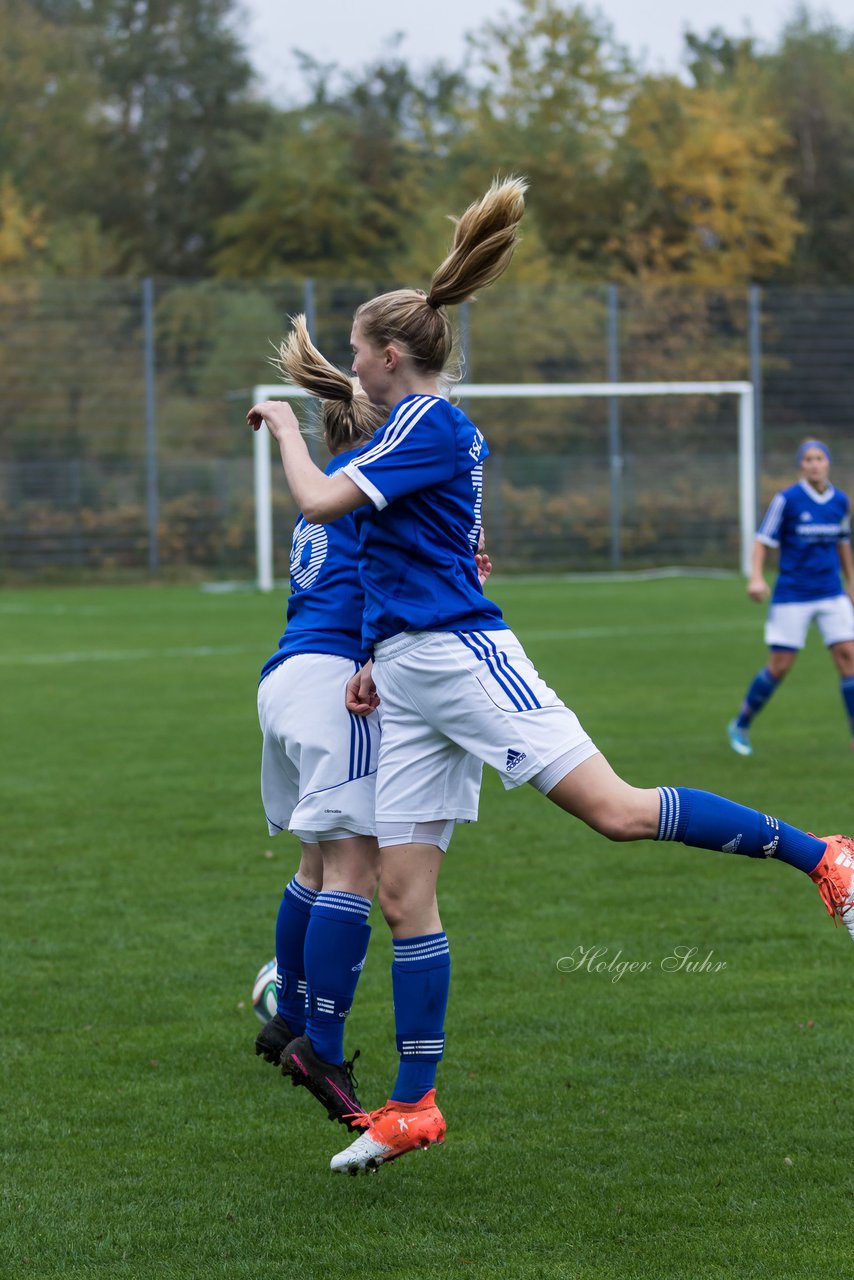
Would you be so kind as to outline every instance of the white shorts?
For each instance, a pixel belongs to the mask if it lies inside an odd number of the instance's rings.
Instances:
[[[376,645],[373,675],[381,701],[382,728],[376,802],[378,821],[476,820],[483,762],[495,767],[508,790],[529,781],[559,757],[569,754],[567,772],[598,752],[575,715],[540,678],[512,631],[402,633]]]
[[[834,597],[805,602],[770,604],[765,629],[765,642],[768,647],[779,647],[799,651],[804,647],[810,623],[815,621],[826,645],[831,646],[842,642],[854,640],[854,606],[846,594]]]
[[[379,742],[379,721],[376,712],[365,718],[348,713],[344,703],[346,685],[360,666],[353,661],[332,655],[304,654],[287,659],[263,679],[258,689],[258,714],[263,737],[261,776],[262,799],[270,836],[287,829],[306,842],[352,834],[375,835],[374,801]]]

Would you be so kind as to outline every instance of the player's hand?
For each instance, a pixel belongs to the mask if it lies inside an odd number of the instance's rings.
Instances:
[[[489,555],[484,552],[477,552],[474,557],[477,568],[478,580],[482,588],[492,572],[492,564]]]
[[[478,579],[482,588],[492,571],[492,565],[489,557],[485,550],[485,532],[481,525],[474,559],[477,567]]]
[[[748,583],[746,588],[748,597],[755,602],[760,603],[766,600],[770,594],[770,589],[764,578],[751,578]]]
[[[247,414],[247,422],[256,432],[265,422],[271,435],[277,440],[288,431],[299,431],[299,422],[291,406],[283,401],[270,400],[256,403]]]
[[[362,669],[351,678],[346,687],[345,700],[346,709],[355,714],[363,716],[368,715],[378,707],[380,702],[372,676],[372,662],[368,662]]]

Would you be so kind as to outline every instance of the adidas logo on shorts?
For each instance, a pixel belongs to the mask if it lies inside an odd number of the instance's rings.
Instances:
[[[505,771],[510,772],[514,770],[519,764],[527,758],[526,753],[508,749],[506,760]]]

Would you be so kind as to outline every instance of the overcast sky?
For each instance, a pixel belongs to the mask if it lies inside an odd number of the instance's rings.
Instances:
[[[465,34],[503,13],[519,13],[514,0],[379,0],[257,0],[241,0],[249,22],[242,32],[266,93],[279,102],[300,97],[300,84],[291,50],[298,47],[322,62],[333,62],[348,69],[358,69],[381,54],[395,31],[405,34],[401,52],[411,65],[443,59],[453,66],[461,61]],[[763,41],[773,41],[795,10],[795,0],[716,0],[706,7],[693,0],[655,0],[651,6],[635,0],[605,0],[597,6],[612,23],[617,39],[652,70],[679,70],[683,30],[688,27],[703,33],[716,24],[732,35],[751,33]],[[811,11],[828,17],[850,31],[854,28],[854,0],[834,0],[810,5]]]

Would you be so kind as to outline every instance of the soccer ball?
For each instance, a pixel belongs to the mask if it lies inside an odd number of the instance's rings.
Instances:
[[[262,967],[255,978],[252,994],[252,1003],[256,1014],[261,1022],[266,1024],[275,1014],[277,1010],[276,996],[277,992],[277,980],[278,976],[276,960],[272,959]]]

